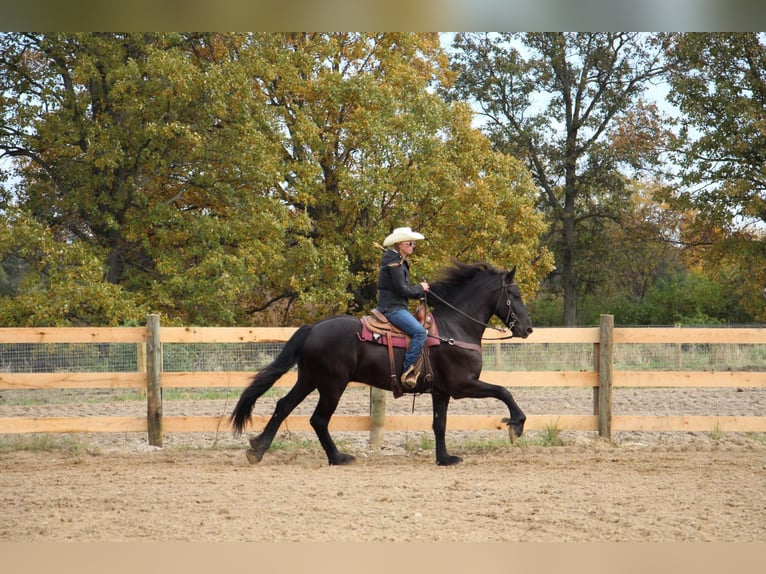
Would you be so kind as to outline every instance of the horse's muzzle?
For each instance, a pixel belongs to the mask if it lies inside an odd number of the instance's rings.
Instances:
[[[532,333],[533,329],[531,326],[526,328],[519,326],[517,326],[511,329],[512,336],[521,338],[525,339]]]
[[[521,337],[525,339],[526,338],[533,332],[533,328],[530,326],[531,327],[527,327],[526,330],[521,333]]]

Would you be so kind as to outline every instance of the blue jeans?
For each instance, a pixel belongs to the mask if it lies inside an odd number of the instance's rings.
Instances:
[[[408,309],[398,309],[385,314],[390,322],[408,334],[411,338],[410,344],[404,358],[403,367],[405,371],[416,362],[427,339],[427,331],[412,314]]]

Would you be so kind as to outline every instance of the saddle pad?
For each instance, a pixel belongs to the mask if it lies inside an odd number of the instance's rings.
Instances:
[[[392,335],[389,333],[374,331],[370,326],[370,319],[374,324],[374,318],[367,316],[360,318],[362,329],[357,335],[360,341],[378,343],[376,344],[387,345],[387,337],[391,336],[392,347],[408,348],[409,337],[403,334],[399,335]],[[426,342],[426,346],[437,346],[441,344],[438,334],[435,319],[433,319]]]

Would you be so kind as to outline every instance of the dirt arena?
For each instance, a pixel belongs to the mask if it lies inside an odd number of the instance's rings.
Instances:
[[[438,468],[427,440],[420,436],[387,433],[382,450],[370,450],[365,433],[340,433],[338,444],[359,458],[349,467],[329,467],[312,434],[294,433],[279,440],[298,446],[269,451],[259,465],[249,465],[244,455],[247,440],[224,434],[166,435],[164,449],[149,447],[143,434],[118,433],[52,437],[61,446],[38,450],[5,448],[0,454],[0,541],[277,541],[324,542],[427,541],[452,542],[501,541],[543,541],[766,542],[766,441],[762,435],[690,433],[624,433],[608,443],[589,433],[563,433],[564,446],[541,446],[534,444],[482,447],[490,438],[449,433],[450,451],[465,458],[461,466]],[[653,413],[714,414],[763,415],[766,411],[766,390],[701,389],[676,395],[670,390],[616,396],[616,408],[631,414]],[[141,402],[58,405],[47,406],[0,406],[0,416],[52,416],[132,414],[146,408]],[[515,392],[526,413],[587,412],[591,396],[557,396],[551,391]],[[176,401],[165,406],[165,414],[215,413],[232,408],[228,401]],[[389,400],[389,412],[430,412],[430,398]],[[487,401],[455,401],[449,411],[492,413],[498,407]],[[366,395],[357,390],[339,409],[364,415]],[[257,404],[257,414],[270,414],[271,404]]]

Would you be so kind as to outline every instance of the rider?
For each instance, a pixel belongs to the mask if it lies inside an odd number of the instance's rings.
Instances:
[[[430,288],[426,280],[418,284],[411,284],[409,277],[409,263],[406,258],[413,253],[415,241],[425,239],[422,234],[412,231],[410,227],[396,228],[382,243],[386,249],[380,263],[378,279],[378,310],[386,316],[390,322],[405,332],[412,338],[404,360],[401,381],[403,386],[409,390],[415,389],[418,373],[414,372],[414,366],[421,352],[427,337],[427,331],[410,312],[408,306],[408,299],[421,299]]]

